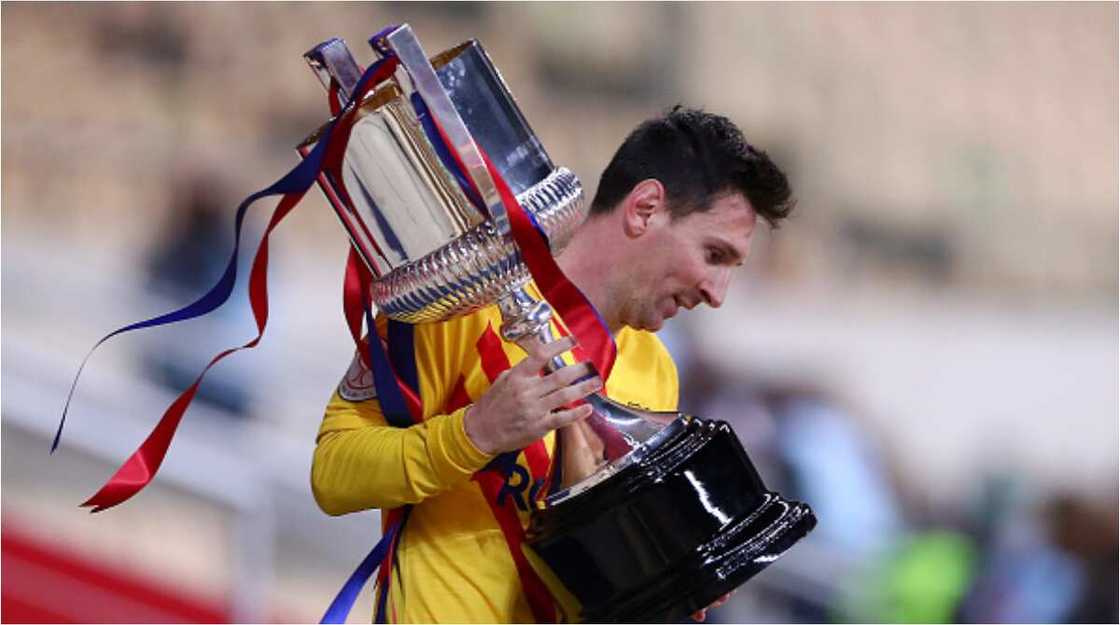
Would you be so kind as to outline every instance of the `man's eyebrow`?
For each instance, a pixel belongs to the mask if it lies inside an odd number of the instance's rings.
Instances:
[[[712,239],[711,244],[720,249],[724,253],[730,256],[732,260],[739,262],[744,259],[744,255],[737,247],[723,239],[716,237]]]

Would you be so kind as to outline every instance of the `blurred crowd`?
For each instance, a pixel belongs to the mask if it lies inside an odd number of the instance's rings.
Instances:
[[[980,474],[961,492],[953,507],[924,505],[919,491],[899,477],[881,438],[849,401],[809,380],[768,380],[719,368],[682,338],[675,346],[687,355],[681,363],[682,410],[690,414],[727,420],[734,427],[768,487],[790,498],[809,503],[820,522],[807,541],[814,544],[816,557],[839,564],[824,585],[788,585],[773,611],[809,622],[986,623],[1106,623],[1118,620],[1117,498],[1094,499],[1077,492],[1044,492],[1021,474]],[[748,585],[741,591],[748,596],[712,614],[716,622],[756,621],[751,596],[771,593],[772,588]],[[821,561],[798,561],[797,566],[818,566]]]

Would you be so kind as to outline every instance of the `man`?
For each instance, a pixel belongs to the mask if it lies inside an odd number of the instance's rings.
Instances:
[[[368,371],[357,357],[326,410],[311,471],[316,502],[329,514],[413,505],[400,542],[389,587],[388,620],[405,622],[525,622],[573,615],[541,613],[539,579],[526,567],[508,518],[527,524],[533,498],[542,487],[541,458],[521,452],[505,483],[495,488],[482,469],[499,453],[525,449],[539,440],[550,457],[558,429],[588,417],[590,406],[567,407],[574,401],[603,388],[610,398],[660,412],[677,409],[677,377],[674,363],[653,332],[682,308],[722,305],[733,270],[745,261],[758,216],[775,226],[794,206],[786,177],[764,153],[749,146],[736,126],[724,117],[678,107],[662,117],[645,122],[630,134],[604,171],[587,220],[577,231],[557,263],[600,313],[618,344],[618,357],[607,381],[600,380],[588,364],[576,363],[542,375],[544,363],[574,346],[566,337],[544,346],[526,345],[531,354],[496,337],[500,317],[495,306],[449,322],[416,326],[414,341],[424,421],[409,428],[390,428],[381,412]]]

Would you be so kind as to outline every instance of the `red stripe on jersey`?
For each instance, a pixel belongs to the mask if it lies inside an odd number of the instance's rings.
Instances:
[[[500,374],[512,366],[502,346],[502,342],[489,323],[476,344],[478,350],[481,357],[481,366],[492,384]],[[529,467],[534,478],[545,478],[548,472],[549,458],[542,439],[538,439],[524,450]]]
[[[481,357],[481,367],[492,384],[501,373],[509,369],[512,365],[502,346],[502,342],[493,329],[489,323],[475,345]]]
[[[505,483],[505,478],[496,469],[477,472],[475,478],[482,488],[486,500],[490,505],[509,547],[526,599],[537,623],[554,623],[556,619],[555,604],[549,591],[527,560],[521,548],[524,537],[524,530],[515,506],[508,500],[505,505],[500,507],[495,504],[498,495]]]
[[[542,439],[539,439],[523,450],[530,471],[534,478],[538,478],[543,479],[547,478],[550,462],[548,454]]]
[[[465,379],[461,374],[453,390],[446,409],[448,413],[453,412],[472,403],[471,399],[465,388]]]
[[[528,562],[521,548],[524,538],[524,529],[521,518],[511,499],[501,506],[497,505],[498,496],[505,484],[507,477],[494,469],[485,469],[476,473],[474,479],[479,483],[505,538],[517,570],[524,594],[536,621],[540,623],[551,623],[556,621],[555,603],[546,586]],[[509,369],[511,364],[502,346],[502,342],[489,324],[476,343],[481,359],[481,367],[492,384],[502,372]],[[550,458],[542,440],[538,439],[523,450],[533,479],[547,479]],[[453,401],[457,394],[453,393]]]

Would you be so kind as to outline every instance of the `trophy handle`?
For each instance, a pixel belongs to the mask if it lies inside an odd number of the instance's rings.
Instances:
[[[486,205],[494,225],[502,235],[510,234],[509,219],[495,183],[488,170],[476,143],[446,91],[442,86],[434,69],[409,24],[404,24],[385,35],[375,37],[374,50],[384,46],[392,49],[409,75],[415,88],[427,105],[432,115],[436,117],[462,162],[468,175],[475,184]]]
[[[628,407],[612,400],[601,393],[595,393],[586,397],[585,401],[593,407],[593,412],[587,419],[565,426],[557,431],[558,453],[554,455],[554,463],[560,461],[562,469],[561,489],[567,489],[585,480],[611,464],[630,455],[636,449],[662,432],[665,427],[681,416],[675,412],[657,412]],[[552,310],[548,303],[528,293],[524,283],[504,293],[498,302],[503,321],[500,331],[505,340],[517,343],[524,349],[526,340],[546,344],[556,339],[550,324]],[[553,372],[567,365],[559,355],[545,364],[546,371]]]
[[[336,37],[327,40],[317,45],[303,55],[310,68],[328,92],[330,92],[332,79],[338,85],[338,92],[333,94],[339,107],[344,108],[350,95],[361,78],[362,70],[353,57],[348,47],[342,39]]]

